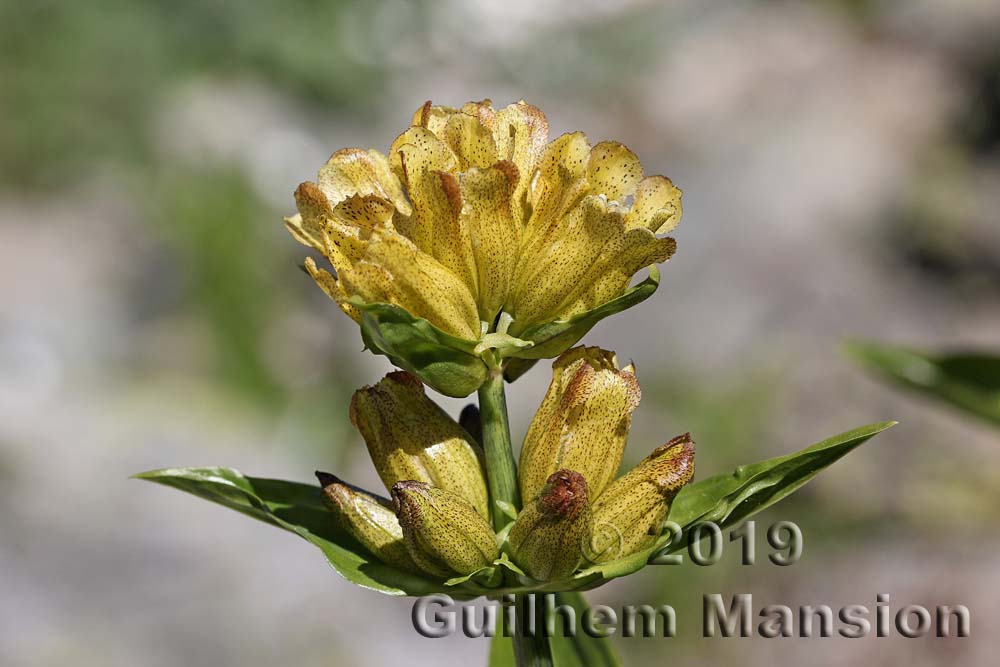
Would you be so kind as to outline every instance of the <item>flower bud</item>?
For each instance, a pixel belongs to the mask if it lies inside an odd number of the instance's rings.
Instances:
[[[593,508],[593,534],[587,558],[592,562],[601,563],[625,557],[652,546],[661,533],[673,499],[683,486],[691,480],[694,474],[694,446],[689,434],[684,434],[659,447],[633,469],[613,482],[596,501]]]
[[[459,422],[460,426],[473,437],[474,442],[481,445],[482,441],[482,422],[480,412],[477,405],[470,403],[465,406],[460,413]]]
[[[473,507],[457,494],[416,481],[401,481],[394,484],[391,491],[394,506],[410,556],[424,571],[439,577],[470,574],[491,564],[499,555],[494,532],[491,527]]]
[[[410,556],[406,546],[400,524],[388,501],[351,486],[331,474],[317,471],[316,475],[320,482],[328,506],[336,518],[338,525],[381,561],[389,565],[411,572],[421,572]]]
[[[615,354],[596,347],[577,347],[566,352],[553,362],[553,379],[526,435],[520,457],[520,482],[522,498],[536,498],[550,475],[561,468],[578,471],[587,481],[591,497],[597,498],[617,473],[623,453],[632,413],[639,402],[641,393],[632,366],[618,370]]]
[[[590,541],[591,516],[588,500],[587,484],[582,474],[564,469],[550,475],[540,495],[524,507],[511,528],[508,538],[513,561],[531,577],[540,581],[560,580],[571,575],[583,559],[583,549]]]
[[[415,377],[404,371],[391,372],[376,385],[360,389],[355,393],[351,403],[350,418],[365,440],[371,457],[384,484],[388,490],[398,481],[413,480],[456,493],[470,503],[483,518],[488,517],[488,495],[478,447],[473,438],[426,395],[422,383]]]

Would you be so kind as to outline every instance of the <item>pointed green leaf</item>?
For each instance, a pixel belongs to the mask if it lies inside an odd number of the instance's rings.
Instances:
[[[697,523],[711,521],[723,528],[733,525],[781,500],[802,486],[824,469],[875,435],[896,424],[892,421],[872,424],[834,436],[795,453],[739,467],[731,473],[717,475],[684,487],[673,502],[668,519],[685,529]],[[658,554],[676,551],[686,547],[686,540],[682,538],[677,543],[666,545],[671,536],[667,531],[652,548],[615,561],[591,567],[577,574],[575,579],[596,574],[603,580],[627,575],[645,566],[648,560]]]
[[[609,316],[625,310],[645,300],[655,292],[659,284],[659,269],[653,264],[649,269],[649,274],[645,280],[627,290],[620,296],[590,310],[574,316],[567,320],[550,322],[532,327],[517,335],[521,339],[534,342],[534,347],[523,349],[513,349],[507,352],[508,356],[526,359],[554,358],[577,343],[597,322]],[[519,364],[511,372],[514,378],[507,377],[510,382],[520,374],[515,375],[516,370],[520,370]]]
[[[846,352],[865,367],[893,383],[938,399],[996,425],[1000,425],[1000,355],[974,352],[948,353],[930,353],[908,348],[866,341],[853,341],[846,344]]]
[[[156,470],[138,474],[134,477],[173,487],[225,506],[293,533],[321,549],[331,566],[350,582],[390,595],[422,595],[447,591],[455,597],[455,589],[447,589],[439,582],[399,570],[380,562],[343,531],[339,530],[325,506],[317,486],[278,480],[246,477],[234,469],[211,467],[207,468],[180,468]]]
[[[362,311],[361,332],[366,347],[377,354],[385,355],[397,366],[415,374],[426,384],[444,395],[461,398],[475,392],[487,377],[487,367],[475,351],[477,341],[467,341],[441,331],[425,319],[415,317],[399,306],[379,303],[367,304],[356,298],[350,301]]]
[[[739,467],[730,474],[717,475],[684,487],[675,499],[669,518],[684,528],[699,522],[713,521],[723,528],[735,524],[783,499],[812,479],[822,470],[874,436],[895,425],[893,420],[865,426],[834,436],[795,453]]]

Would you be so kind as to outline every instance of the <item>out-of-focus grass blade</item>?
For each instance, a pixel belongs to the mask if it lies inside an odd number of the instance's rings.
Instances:
[[[977,352],[932,353],[893,345],[864,341],[849,341],[845,347],[848,354],[866,368],[896,384],[934,397],[1000,427],[1000,354]]]

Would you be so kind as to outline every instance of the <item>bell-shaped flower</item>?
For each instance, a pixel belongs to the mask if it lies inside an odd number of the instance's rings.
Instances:
[[[427,395],[421,382],[404,370],[387,374],[378,384],[360,389],[354,394],[350,409],[350,418],[365,440],[371,458],[386,488],[390,490],[397,481],[414,480],[450,491],[462,497],[484,517],[488,517],[488,496],[479,446],[470,435]]]
[[[519,474],[521,498],[528,499],[537,497],[551,474],[562,468],[576,471],[585,477],[592,498],[597,498],[617,473],[624,451],[632,413],[638,405],[641,394],[634,370],[631,366],[619,370],[615,354],[595,347],[577,347],[566,352],[553,362],[553,377],[547,392],[527,432],[520,455]]]
[[[456,109],[426,104],[414,114],[411,127],[396,138],[387,156],[375,150],[345,149],[334,154],[313,182],[302,183],[296,191],[298,214],[285,220],[294,237],[326,258],[335,271],[320,268],[310,257],[304,268],[339,306],[360,324],[366,345],[447,395],[464,396],[476,390],[487,375],[481,356],[491,354],[491,363],[554,357],[576,343],[597,321],[648,298],[659,280],[654,266],[674,254],[674,239],[661,236],[674,228],[681,217],[680,192],[665,176],[645,177],[637,156],[622,144],[605,141],[592,146],[581,132],[566,134],[547,144],[548,122],[540,110],[522,101],[497,110],[486,100]],[[648,265],[651,277],[629,289],[634,274]]]

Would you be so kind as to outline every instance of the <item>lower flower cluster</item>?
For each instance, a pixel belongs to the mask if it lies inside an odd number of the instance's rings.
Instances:
[[[514,522],[505,526],[491,526],[489,500],[476,411],[466,409],[459,425],[426,395],[421,381],[404,371],[392,372],[375,385],[358,390],[351,403],[351,419],[362,435],[391,500],[358,489],[327,473],[316,473],[338,525],[386,565],[444,580],[475,575],[503,562],[523,583],[563,581],[586,567],[624,558],[654,546],[677,492],[694,477],[694,448],[689,434],[679,436],[659,447],[633,469],[617,478],[633,411],[641,398],[634,367],[619,368],[613,353],[590,347],[576,347],[554,360],[552,382],[526,434],[520,457],[518,480],[524,504],[520,511],[504,506]]]

